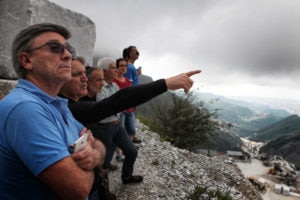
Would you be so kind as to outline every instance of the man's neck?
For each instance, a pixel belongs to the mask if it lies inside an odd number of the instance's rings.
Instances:
[[[38,87],[42,90],[49,95],[53,97],[56,97],[64,84],[65,83],[48,84],[48,82],[42,81],[33,77],[34,76],[29,76],[24,79],[32,83]]]
[[[87,96],[91,98],[93,98],[93,97],[97,95],[93,93],[94,92],[88,91]]]
[[[73,100],[75,102],[76,102],[80,99],[78,97],[73,95],[69,94],[63,90],[61,90],[60,94],[64,96],[65,98]]]

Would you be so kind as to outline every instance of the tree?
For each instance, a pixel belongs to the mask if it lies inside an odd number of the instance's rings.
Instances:
[[[218,122],[215,120],[218,114],[209,112],[195,96],[191,93],[187,94],[171,93],[170,101],[166,101],[156,104],[156,108],[154,109],[154,113],[158,113],[154,119],[156,126],[160,133],[162,138],[166,140],[171,142],[171,144],[180,148],[184,148],[190,150],[194,150],[200,144],[207,147],[208,149],[212,147],[211,138],[216,135],[218,127]]]

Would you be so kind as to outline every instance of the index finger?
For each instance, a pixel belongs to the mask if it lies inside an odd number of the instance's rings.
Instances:
[[[192,70],[194,71],[190,71],[186,73],[185,72],[186,76],[190,77],[191,76],[197,74],[201,72],[201,70]]]

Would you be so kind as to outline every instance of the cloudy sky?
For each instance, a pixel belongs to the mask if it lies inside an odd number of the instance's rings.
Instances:
[[[61,6],[88,16],[96,24],[97,38],[94,52],[103,56],[120,57],[123,49],[130,45],[136,45],[141,54],[134,66],[142,66],[143,73],[156,79],[163,78],[194,69],[201,69],[202,73],[193,77],[195,87],[202,91],[228,96],[251,96],[296,99],[300,100],[300,0],[294,0],[175,0],[112,0],[108,1],[102,0],[49,0]]]

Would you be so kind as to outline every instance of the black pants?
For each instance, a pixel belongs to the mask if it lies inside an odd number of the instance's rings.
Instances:
[[[102,124],[99,123],[91,125],[87,128],[91,129],[92,133],[93,133],[94,137],[102,141],[104,144],[106,148],[107,152],[104,165],[104,168],[108,168],[109,165],[112,159],[113,155],[115,151],[115,147],[118,146],[123,152],[125,156],[125,160],[123,161],[122,172],[122,177],[123,179],[128,177],[132,175],[133,171],[133,167],[138,153],[137,148],[130,139],[127,133],[125,128],[120,125],[120,123],[116,124]]]

